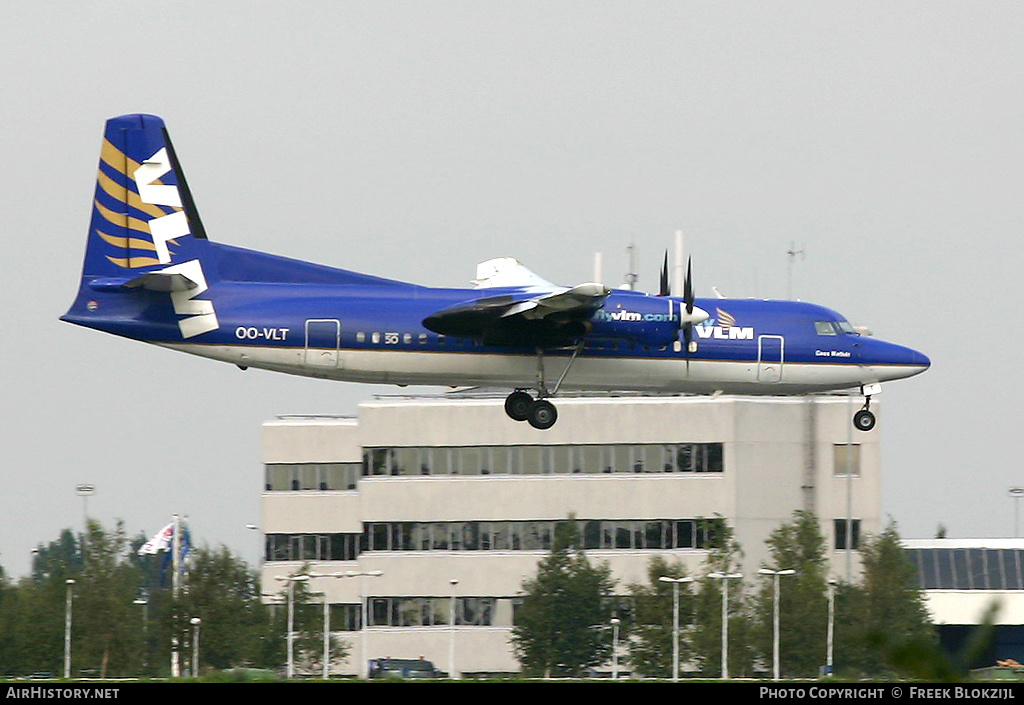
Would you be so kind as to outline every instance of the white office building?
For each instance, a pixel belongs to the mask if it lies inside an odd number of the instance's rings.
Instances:
[[[524,580],[535,575],[538,561],[548,553],[557,524],[575,516],[590,561],[608,563],[623,595],[629,582],[645,582],[649,559],[657,555],[684,562],[691,574],[700,574],[715,518],[728,522],[745,553],[744,573],[751,579],[768,556],[765,539],[797,510],[812,510],[821,520],[835,576],[856,579],[859,566],[855,548],[861,533],[879,531],[881,516],[878,431],[852,431],[850,398],[841,395],[789,398],[707,397],[611,397],[558,399],[559,422],[544,432],[507,418],[500,398],[385,398],[361,404],[357,417],[284,417],[264,423],[262,456],[265,464],[262,527],[265,536],[264,593],[278,593],[285,577],[309,563],[312,574],[346,576],[313,578],[309,589],[324,594],[331,607],[331,625],[351,646],[347,661],[332,664],[332,674],[364,674],[367,658],[429,658],[439,669],[460,674],[518,672],[510,641],[513,613]]]

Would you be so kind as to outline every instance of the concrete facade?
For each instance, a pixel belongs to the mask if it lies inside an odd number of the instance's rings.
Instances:
[[[691,574],[699,574],[708,551],[700,546],[702,519],[724,517],[745,552],[743,571],[751,582],[768,557],[765,539],[799,509],[817,514],[837,578],[858,569],[856,553],[836,549],[837,520],[855,519],[860,534],[879,531],[881,519],[878,431],[851,432],[851,401],[844,396],[757,398],[723,396],[558,398],[559,422],[544,432],[506,418],[501,399],[383,399],[360,404],[358,418],[284,417],[263,424],[262,453],[267,475],[261,526],[268,545],[263,571],[264,593],[278,593],[283,583],[277,580],[310,563],[313,574],[381,573],[374,575],[313,579],[310,589],[327,595],[334,625],[366,609],[367,629],[339,633],[351,646],[351,657],[331,668],[337,674],[363,673],[368,657],[426,657],[442,670],[469,673],[518,671],[509,641],[515,597],[547,551],[554,525],[573,514],[587,532],[587,557],[594,562],[607,562],[623,595],[629,582],[645,582],[648,563],[655,554],[683,562]],[[461,617],[453,630],[446,615],[454,603]]]

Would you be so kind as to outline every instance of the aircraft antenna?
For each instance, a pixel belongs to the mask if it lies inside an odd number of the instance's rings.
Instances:
[[[684,235],[682,230],[677,230],[675,234],[675,250],[674,275],[671,290],[677,292],[682,291],[684,282],[684,263],[686,260],[684,242]]]
[[[795,258],[799,255],[802,261],[805,257],[805,251],[802,244],[801,249],[797,250],[795,244],[791,242],[790,248],[787,252],[788,261],[787,282],[787,300],[792,300],[792,281],[793,265]]]
[[[635,244],[631,244],[627,248],[629,259],[629,270],[625,276],[625,289],[634,290],[639,277],[636,271],[637,268],[636,263],[637,263],[638,249]]]

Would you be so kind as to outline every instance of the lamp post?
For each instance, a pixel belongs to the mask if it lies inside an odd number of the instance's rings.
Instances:
[[[722,635],[721,662],[722,678],[727,680],[729,678],[728,671],[728,580],[735,579],[741,579],[743,576],[739,573],[716,573],[710,573],[707,577],[711,579],[722,580]]]
[[[83,502],[83,519],[86,533],[88,533],[88,516],[87,503],[88,497],[94,493],[95,489],[94,485],[87,483],[80,483],[76,485],[76,494],[82,498]]]
[[[1019,525],[1019,501],[1024,495],[1024,487],[1014,486],[1008,489],[1009,496],[1014,499],[1014,538],[1020,538]]]
[[[780,674],[779,635],[779,577],[785,575],[793,575],[796,571],[791,569],[782,570],[760,569],[759,573],[763,575],[769,575],[773,577],[773,674],[774,680],[779,680]]]
[[[71,633],[72,609],[73,586],[76,584],[74,579],[66,579],[66,599],[65,622],[64,651],[64,678],[69,680],[70,676]]]
[[[133,600],[133,604],[138,605],[142,607],[142,627],[144,639],[143,666],[143,671],[148,672],[149,639],[148,630],[148,613],[149,595],[148,590],[143,589],[140,593],[140,596]]]
[[[612,680],[618,680],[618,641],[620,620],[617,618],[612,618],[611,622],[613,633],[612,658]]]
[[[193,628],[193,633],[192,637],[193,641],[192,668],[192,677],[197,678],[199,674],[199,635],[201,619],[197,617],[194,617],[189,621]]]
[[[459,581],[456,578],[449,581],[451,587],[450,606],[449,643],[449,678],[456,679],[455,670],[455,638],[456,604],[456,590]]]
[[[835,589],[837,582],[833,577],[828,580],[828,613],[827,636],[826,669],[827,675],[831,676],[833,672],[834,631],[835,607]]]
[[[359,677],[366,678],[369,674],[362,669],[367,669],[367,644],[366,629],[368,622],[368,598],[365,594],[365,586],[362,579],[366,577],[381,577],[384,571],[378,570],[372,571],[348,571],[325,574],[315,574],[310,577],[317,578],[323,577],[342,578],[360,578],[360,604],[361,608],[360,619],[361,663],[359,667]],[[325,626],[327,619],[325,615]]]
[[[329,677],[330,647],[330,620],[328,595],[326,591],[322,593],[323,605],[323,651],[322,678],[326,681]]]
[[[662,576],[658,578],[660,582],[671,583],[673,587],[673,645],[673,681],[678,681],[679,669],[679,585],[682,583],[688,583],[693,581],[692,577],[673,578],[666,576]]]
[[[293,650],[294,634],[293,628],[294,624],[294,583],[301,582],[309,580],[310,576],[308,575],[297,574],[288,576],[274,576],[278,580],[288,582],[287,609],[287,661],[286,678],[290,680],[293,676],[294,670]]]
[[[88,483],[80,483],[75,486],[76,494],[82,498],[83,504],[83,522],[82,549],[83,559],[88,562],[89,531],[87,503],[89,498],[95,491],[95,486]]]

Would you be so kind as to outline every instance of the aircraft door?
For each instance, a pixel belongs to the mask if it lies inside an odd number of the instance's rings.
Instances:
[[[782,380],[784,361],[784,337],[775,335],[760,335],[758,339],[758,367],[757,378],[759,382],[777,383]]]
[[[336,319],[308,319],[305,323],[305,364],[312,367],[333,368],[337,367],[339,363],[340,333],[340,322]]]

